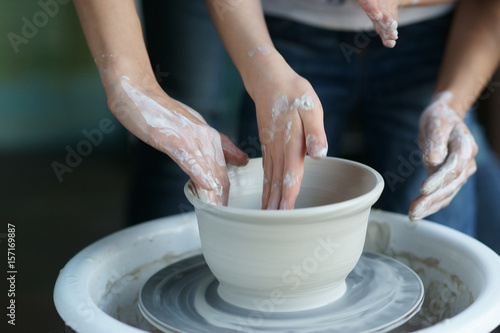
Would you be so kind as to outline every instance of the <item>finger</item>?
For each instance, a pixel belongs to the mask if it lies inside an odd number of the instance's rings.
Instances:
[[[379,7],[377,0],[359,0],[359,3],[362,8],[366,13],[372,21],[376,22],[381,20],[383,16],[383,14]]]
[[[291,112],[298,112],[303,128],[303,134],[299,135],[301,139],[305,133],[306,143],[306,148],[309,155],[313,158],[318,159],[323,158],[327,155],[328,145],[323,120],[323,111],[321,103],[316,94],[312,96],[306,93],[299,99],[295,99],[291,106]]]
[[[225,135],[219,132],[221,139],[221,143],[226,163],[234,165],[238,165],[238,166],[247,164],[249,160],[248,155],[244,153],[244,152],[234,145],[232,141]]]
[[[424,194],[429,194],[442,187],[446,186],[455,179],[463,174],[470,165],[471,160],[475,162],[473,158],[477,152],[477,146],[472,136],[465,125],[457,125],[451,132],[449,138],[449,155],[446,159],[445,163],[432,175],[424,182],[421,188],[421,192]]]
[[[439,94],[437,98],[423,113],[419,122],[419,127],[421,146],[424,165],[433,167],[442,164],[448,154],[448,143],[451,132],[457,123],[461,121],[453,110],[448,107],[447,102],[451,97],[447,94]]]
[[[446,186],[428,195],[423,194],[413,201],[410,206],[409,216],[412,221],[416,221],[432,214],[449,205],[449,204],[470,176],[476,172],[476,164],[474,160],[472,160],[468,169],[452,182]]]
[[[181,166],[191,178],[196,188],[201,200],[220,205],[227,205],[229,189],[229,181],[227,173],[224,167],[213,165],[203,165],[203,159],[194,162],[191,160],[184,162],[183,161]],[[212,173],[213,169],[216,173]],[[188,166],[184,165],[188,163]]]
[[[279,205],[279,209],[291,209],[294,207],[300,188],[301,183],[303,176],[304,160],[306,148],[305,147],[303,126],[301,118],[297,110],[291,110],[289,117],[288,127],[290,138],[291,139],[287,140],[288,136],[285,137],[285,156],[281,200]]]
[[[259,127],[259,137],[262,145],[263,155],[264,179],[262,201],[262,209],[277,209],[279,202],[279,196],[281,196],[281,190],[282,174],[279,182],[276,178],[282,173],[283,156],[284,152],[282,149],[285,126],[284,121],[289,107],[286,95],[280,95],[275,98],[270,112],[258,112],[266,108],[257,108],[257,119]]]
[[[458,192],[460,189],[456,189],[454,192],[448,193],[445,196],[444,192],[436,192],[430,196],[421,195],[411,203],[409,212],[408,214],[411,221],[417,221],[422,219],[434,213],[447,206]]]
[[[203,202],[210,203],[218,205],[227,205],[227,202],[228,192],[220,196],[218,195],[216,191],[211,190],[207,190],[205,187],[194,181],[194,179],[193,179],[199,199],[203,201]]]
[[[267,157],[267,146],[262,144],[263,166],[264,171],[263,184],[262,205],[262,209],[267,209],[270,195],[271,193],[271,183],[272,179],[273,167],[271,159]]]
[[[383,29],[383,28],[378,22],[374,24],[374,26],[375,30],[381,39],[382,42],[385,47],[392,48],[395,46],[397,38],[398,38],[398,34],[397,30],[395,31],[389,32]]]
[[[270,210],[278,209],[281,199],[282,192],[283,174],[284,158],[281,152],[278,154],[270,155],[269,149],[267,152],[267,160],[272,160],[272,174],[270,184],[270,192],[268,201],[266,209],[272,209]]]
[[[221,139],[218,132],[212,128],[208,127],[197,128],[202,134],[196,138],[191,138],[191,141],[185,141],[185,137],[177,137],[169,141],[170,146],[165,148],[167,152],[193,181],[195,186],[204,197],[202,198],[209,202],[217,204],[227,204],[227,199],[229,188],[229,183],[225,161],[223,155],[221,144]],[[201,142],[201,138],[205,138],[206,142]]]
[[[451,182],[455,179],[460,175],[458,164],[459,158],[456,153],[452,153],[447,159],[445,163],[433,174],[424,181],[420,189],[421,193],[425,195],[428,195],[436,191],[440,188],[442,188]]]
[[[386,47],[390,48],[394,47],[398,38],[398,33],[397,29],[398,25],[397,21],[398,17],[398,2],[391,2],[387,6],[387,3],[380,7],[383,15],[382,19],[375,23],[376,27],[377,32],[381,38],[383,43]]]
[[[398,24],[397,21],[397,10],[395,13],[387,10],[383,10],[383,15],[381,20],[376,23],[379,24],[383,31],[387,33],[397,31]]]

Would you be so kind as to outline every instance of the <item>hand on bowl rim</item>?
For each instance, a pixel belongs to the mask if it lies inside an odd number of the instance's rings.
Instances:
[[[246,164],[248,160],[248,156],[234,145],[229,138],[208,125],[200,114],[188,106],[165,95],[161,97],[150,91],[132,85],[129,78],[121,75],[120,80],[121,88],[129,100],[130,108],[134,109],[142,116],[137,119],[143,135],[143,140],[153,147],[169,155],[191,178],[201,199],[207,202],[222,205],[227,205],[230,185],[226,167],[226,162],[237,165]]]

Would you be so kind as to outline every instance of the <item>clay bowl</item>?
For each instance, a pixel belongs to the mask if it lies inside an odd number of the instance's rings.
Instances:
[[[253,159],[244,167],[231,167],[228,171],[231,184],[228,206],[219,206],[206,203],[199,198],[191,181],[186,184],[185,193],[189,201],[194,205],[197,218],[203,254],[210,269],[219,282],[218,293],[223,300],[237,306],[267,312],[282,312],[306,310],[322,306],[338,299],[346,290],[345,279],[357,263],[362,253],[370,209],[379,197],[383,189],[383,178],[374,169],[356,162],[330,157],[320,160],[306,157],[304,175],[299,195],[294,210],[260,210],[263,179],[262,159]]]

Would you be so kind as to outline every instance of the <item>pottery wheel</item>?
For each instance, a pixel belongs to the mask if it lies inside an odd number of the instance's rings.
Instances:
[[[365,252],[354,269],[346,279],[347,291],[342,297],[330,304],[312,310],[293,312],[268,312],[244,309],[230,304],[221,299],[217,292],[218,283],[206,264],[201,254],[182,260],[163,269],[152,276],[143,287],[139,299],[139,308],[146,319],[161,331],[186,333],[201,332],[326,332],[330,333],[341,332],[385,332],[403,324],[419,311],[423,301],[424,290],[421,280],[410,268],[398,261],[380,254]]]

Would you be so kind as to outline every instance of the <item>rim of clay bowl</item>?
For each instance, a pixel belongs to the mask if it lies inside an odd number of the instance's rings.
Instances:
[[[336,213],[338,217],[371,207],[379,199],[384,187],[384,181],[382,176],[374,169],[364,164],[355,161],[334,157],[326,157],[323,159],[335,160],[339,162],[352,165],[365,170],[372,174],[375,179],[375,184],[369,191],[357,197],[334,203],[312,207],[296,208],[288,210],[269,210],[229,207],[205,202],[198,197],[194,184],[191,179],[185,184],[184,189],[185,194],[188,200],[194,205],[195,209],[200,208],[211,211],[211,213],[219,213],[225,216],[241,216],[258,218],[275,217],[277,216],[289,219],[297,219],[304,223],[304,216],[297,213],[315,213],[313,214]],[[261,158],[252,158],[243,168],[251,163],[260,163],[262,166]],[[320,160],[313,159],[307,155],[305,163],[311,163],[322,162]]]

